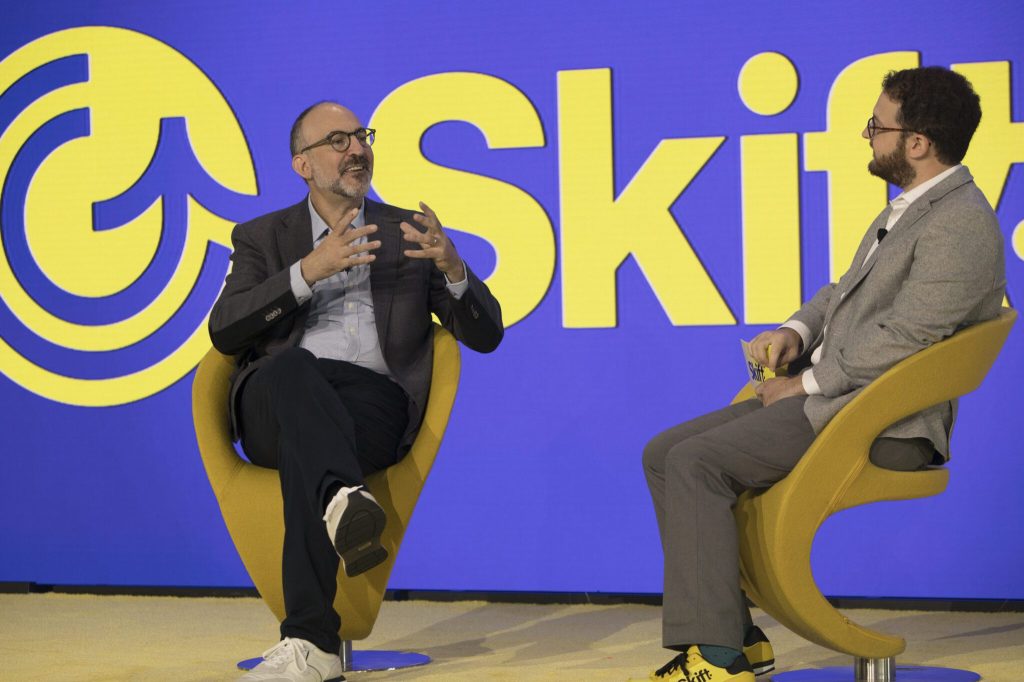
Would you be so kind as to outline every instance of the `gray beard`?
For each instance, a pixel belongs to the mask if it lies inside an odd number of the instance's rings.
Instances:
[[[368,187],[361,187],[357,190],[353,190],[344,186],[341,181],[341,178],[332,183],[329,189],[333,193],[339,196],[350,199],[362,198],[368,190]]]
[[[369,190],[369,179],[364,183],[361,182],[344,184],[342,176],[335,176],[327,182],[321,182],[321,178],[314,176],[314,180],[317,185],[338,196],[348,199],[362,199]]]

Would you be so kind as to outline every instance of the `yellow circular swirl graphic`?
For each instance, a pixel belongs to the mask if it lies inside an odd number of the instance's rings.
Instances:
[[[205,323],[226,271],[231,223],[211,207],[221,198],[257,194],[256,178],[250,151],[236,116],[214,83],[190,60],[170,46],[138,32],[110,27],[80,27],[46,35],[20,48],[0,62],[0,222],[3,244],[0,268],[0,371],[24,388],[52,400],[82,406],[110,406],[139,400],[166,388],[191,370],[210,346]]]

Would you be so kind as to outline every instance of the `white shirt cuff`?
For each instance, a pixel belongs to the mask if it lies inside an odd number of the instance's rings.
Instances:
[[[805,392],[809,395],[819,395],[823,393],[815,378],[813,375],[813,368],[803,372],[801,376],[802,385]]]
[[[300,305],[312,297],[312,292],[309,286],[305,281],[302,275],[300,262],[296,261],[290,268],[290,283],[292,292],[296,300]]]
[[[447,284],[447,288],[449,292],[455,300],[460,300],[468,288],[468,274],[459,282],[453,283],[449,280],[445,272],[445,280]]]
[[[798,333],[802,341],[802,345],[801,352],[805,352],[809,345],[813,340],[811,335],[811,331],[808,326],[798,320],[792,319],[782,324],[779,328],[787,328],[792,329]]]

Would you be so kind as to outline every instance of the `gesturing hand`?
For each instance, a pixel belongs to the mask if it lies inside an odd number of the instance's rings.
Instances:
[[[360,244],[352,244],[364,235],[369,235],[377,231],[377,226],[373,224],[358,228],[351,227],[351,222],[358,215],[359,207],[348,210],[331,228],[327,236],[308,254],[300,262],[300,270],[307,284],[311,286],[316,282],[351,267],[372,262],[376,256],[369,252],[380,247],[381,241],[370,241]]]
[[[785,365],[799,357],[801,351],[802,339],[796,331],[786,326],[779,329],[767,331],[757,335],[750,343],[749,348],[754,360],[774,371],[779,367]]]
[[[449,282],[460,282],[466,278],[465,267],[454,246],[445,233],[439,220],[433,210],[423,202],[418,203],[424,214],[414,214],[412,219],[425,229],[423,232],[407,222],[402,222],[400,226],[404,234],[404,240],[419,244],[419,249],[412,248],[404,251],[405,256],[412,258],[433,260],[436,267],[447,276]]]

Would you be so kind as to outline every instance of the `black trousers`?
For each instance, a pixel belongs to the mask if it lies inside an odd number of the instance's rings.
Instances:
[[[322,519],[331,487],[361,485],[364,476],[396,463],[397,449],[407,424],[407,396],[400,386],[381,374],[347,362],[318,358],[305,349],[293,348],[276,355],[248,379],[242,389],[239,410],[243,450],[255,465],[278,469],[284,505],[285,533],[282,566],[286,618],[281,625],[281,636],[306,639],[327,652],[338,652],[340,619],[333,606],[339,560]]]

